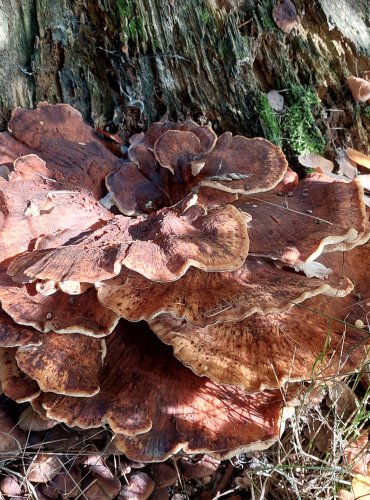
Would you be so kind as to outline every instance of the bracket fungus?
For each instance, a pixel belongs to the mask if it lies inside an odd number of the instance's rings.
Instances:
[[[81,115],[70,106],[41,104],[37,110],[16,109],[7,132],[0,135],[0,162],[9,168],[9,176],[0,180],[0,380],[5,394],[17,401],[29,401],[40,417],[86,429],[109,425],[115,436],[115,447],[136,461],[162,461],[181,449],[188,453],[207,452],[221,458],[243,451],[265,449],[278,438],[285,408],[298,389],[296,382],[328,377],[358,369],[368,360],[369,336],[366,325],[370,291],[364,274],[370,263],[368,223],[362,186],[357,180],[342,182],[317,174],[299,182],[279,148],[262,138],[250,139],[227,132],[217,138],[211,128],[190,121],[157,123],[131,138],[127,159],[114,155],[94,131],[82,121]]]

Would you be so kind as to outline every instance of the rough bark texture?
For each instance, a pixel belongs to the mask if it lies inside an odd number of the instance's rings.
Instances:
[[[210,121],[217,131],[228,130],[249,135],[272,135],[267,118],[261,120],[264,111],[261,95],[271,89],[282,90],[288,106],[297,104],[297,88],[303,97],[308,88],[316,91],[321,101],[320,105],[312,106],[318,135],[322,134],[327,144],[349,143],[364,150],[368,148],[367,134],[370,129],[370,106],[354,104],[346,84],[346,77],[370,69],[370,12],[367,0],[337,0],[334,8],[331,0],[294,0],[302,23],[289,34],[279,31],[272,18],[273,0],[100,0],[29,0],[0,1],[0,126],[5,127],[11,109],[16,106],[33,107],[37,101],[66,102],[78,108],[89,122],[99,127],[122,131],[127,135],[162,117],[181,119],[190,116],[201,121]],[[290,132],[283,128],[282,135]]]

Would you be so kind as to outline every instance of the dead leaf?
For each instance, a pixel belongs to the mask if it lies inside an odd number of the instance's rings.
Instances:
[[[337,496],[337,500],[355,500],[355,498],[352,492],[342,489],[340,491],[339,489]]]
[[[358,102],[367,102],[370,98],[370,83],[367,79],[360,78],[353,76],[347,77],[347,83],[350,88],[352,95],[353,99]]]
[[[370,169],[370,157],[367,155],[359,151],[352,148],[347,148],[346,151],[347,156],[353,161],[359,165],[363,166]]]
[[[343,453],[343,461],[346,466],[350,468],[351,472],[364,475],[367,475],[368,466],[368,462],[370,458],[368,454],[368,446],[369,444],[368,433],[369,432],[365,431],[357,438],[346,446]]]
[[[307,404],[307,406],[315,406],[321,404],[326,395],[328,390],[328,386],[325,384],[319,384],[311,388],[307,389],[304,396],[305,398],[305,404]]]
[[[348,177],[346,178],[350,179],[356,178],[358,174],[358,170],[355,162],[350,159],[347,155],[345,149],[341,148],[337,150],[337,155],[336,160],[339,166],[339,170],[338,175]]]
[[[179,459],[178,463],[181,471],[184,476],[190,479],[200,479],[204,477],[212,475],[216,471],[220,465],[220,461],[219,461],[208,455],[204,455],[201,459],[191,458],[184,457]]]
[[[178,478],[177,472],[173,468],[168,465],[164,463],[156,463],[152,465],[152,475],[155,482],[157,488],[163,488],[168,487],[173,485],[177,482]]]
[[[25,485],[15,476],[7,475],[1,479],[0,484],[0,490],[5,496],[13,498],[17,496],[23,495],[26,491]]]
[[[312,418],[308,424],[308,427],[304,429],[304,433],[305,437],[309,439],[312,446],[322,453],[325,453],[329,448],[332,438],[333,431],[327,426],[325,422]]]
[[[365,190],[370,191],[370,174],[365,174],[367,175],[360,175],[359,174],[358,179]]]
[[[319,155],[311,153],[303,153],[297,157],[300,164],[307,168],[315,169],[317,171],[325,174],[331,177],[338,177],[331,172],[334,170],[334,163],[331,161]]]
[[[344,382],[340,381],[336,381],[331,387],[329,387],[327,399],[327,404],[330,408],[330,401],[335,409],[337,415],[344,421],[351,417],[356,411],[357,407],[357,398],[352,389]]]
[[[279,112],[283,110],[284,106],[284,99],[282,95],[277,91],[275,90],[270,90],[266,95],[271,106],[273,110],[277,111]]]
[[[148,475],[143,472],[137,472],[139,473],[132,474],[128,480],[130,482],[122,487],[119,493],[119,499],[124,500],[146,500],[153,492],[155,488],[155,483]]]
[[[58,424],[57,421],[45,418],[40,415],[30,406],[23,411],[20,416],[18,421],[18,425],[20,429],[27,431],[34,431],[32,432],[40,431],[44,431],[52,428]]]
[[[351,484],[355,499],[357,500],[361,499],[362,500],[370,500],[370,476],[368,473],[365,477],[365,475],[359,474],[352,479],[352,483]]]
[[[57,455],[52,455],[40,453],[38,454],[25,472],[26,477],[28,481],[38,483],[45,483],[51,480],[61,471],[63,466],[61,461]]]

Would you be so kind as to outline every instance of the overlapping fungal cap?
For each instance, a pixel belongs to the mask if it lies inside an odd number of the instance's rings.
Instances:
[[[16,109],[9,125],[12,132],[0,134],[0,165],[7,165],[10,169],[9,179],[0,178],[0,262],[5,260],[29,249],[30,244],[37,246],[39,237],[51,234],[59,235],[59,245],[96,224],[109,219],[113,216],[97,202],[103,192],[105,178],[111,171],[119,169],[123,163],[103,146],[91,127],[85,125],[79,112],[67,105],[48,105],[42,102],[37,110]],[[46,244],[44,240],[40,244],[42,249]]]
[[[37,331],[31,328],[21,326],[14,322],[11,317],[7,315],[4,311],[0,309],[0,347],[17,347],[23,345],[39,345],[41,342],[40,332]]]
[[[36,381],[30,377],[19,368],[15,357],[17,350],[16,348],[0,348],[0,381],[4,394],[19,403],[30,401],[35,398],[40,394],[40,389]]]
[[[117,436],[116,445],[132,459],[146,461],[161,461],[181,449],[192,453],[205,451],[226,452],[232,454],[243,446],[262,449],[278,438],[283,393],[276,391],[249,396],[236,388],[221,386],[206,378],[199,378],[175,359],[170,350],[159,341],[144,323],[121,322],[114,334],[107,338],[107,354],[104,366],[100,374],[100,393],[90,398],[67,397],[49,393],[41,395],[37,400],[46,411],[47,416],[70,425],[84,428],[97,427],[107,422],[114,431],[124,436]]]
[[[99,393],[99,372],[102,367],[104,358],[106,354],[105,341],[76,333],[65,335],[59,335],[54,332],[43,336],[41,345],[35,346],[23,346],[18,348],[15,355],[18,367],[24,373],[36,381],[41,390],[45,392],[50,391],[59,394],[87,397]]]
[[[334,180],[324,175],[317,174],[302,181],[286,195],[273,191],[242,198],[234,203],[237,208],[251,215],[252,219],[249,225],[250,245],[250,254],[256,256],[277,260],[292,265],[315,260],[327,245],[336,245],[340,243],[362,244],[361,238],[366,232],[367,219],[364,202],[363,189],[357,179],[347,183]]]
[[[75,189],[79,190],[83,187],[94,195],[95,199],[99,199],[103,193],[104,181],[105,177],[112,171],[120,168],[122,162],[105,148],[92,128],[85,124],[80,113],[69,105],[63,104],[50,105],[46,103],[39,103],[38,108],[34,110],[29,110],[17,108],[14,112],[9,124],[11,135],[7,133],[0,134],[0,163],[7,163],[27,154],[35,154],[45,161],[48,168],[58,173],[63,179],[64,189]]]
[[[116,205],[120,212],[128,216],[135,215],[140,212],[149,213],[163,206],[163,202],[164,192],[152,182],[145,177],[133,162],[127,162],[118,170],[108,175],[105,181],[108,194],[100,200],[102,205],[108,208]]]
[[[9,129],[15,138],[24,144],[30,147],[41,150],[43,146],[50,147],[50,141],[56,141],[65,140],[77,143],[99,142],[94,130],[83,122],[81,114],[77,109],[65,104],[61,104],[51,105],[46,102],[40,102],[35,110],[29,110],[21,108],[16,108],[13,113],[9,125]]]
[[[309,278],[301,274],[282,268],[277,268],[273,263],[249,257],[238,270],[233,272],[206,273],[196,268],[191,269],[176,281],[161,283],[150,281],[138,273],[126,272],[117,277],[97,284],[99,301],[122,317],[131,321],[148,320],[163,312],[171,313],[175,318],[184,318],[194,325],[203,326],[221,321],[236,321],[255,313],[261,314],[278,313],[287,310],[310,297],[321,294],[336,296],[343,296],[349,293],[352,288],[351,281],[332,275],[325,281],[315,278]]]
[[[141,212],[148,213],[163,206],[171,206],[180,202],[186,195],[203,187],[208,187],[220,192],[226,192],[235,195],[253,193],[271,189],[282,179],[287,168],[287,162],[280,149],[264,139],[251,139],[226,133],[217,139],[213,131],[208,127],[202,127],[188,121],[183,124],[171,123],[154,123],[146,133],[135,138],[129,150],[129,157],[131,162],[118,171],[107,176],[106,183],[109,193],[106,201],[117,206],[121,212],[127,215],[137,214]],[[221,200],[225,196],[220,193]]]
[[[89,288],[85,292],[78,295],[70,295],[56,288],[53,289],[51,294],[40,293],[40,283],[24,285],[14,282],[6,273],[6,269],[0,267],[0,299],[2,308],[17,324],[30,326],[42,332],[73,333],[77,332],[96,337],[105,336],[113,330],[119,319],[117,314],[101,305],[97,299],[96,292],[93,288]],[[8,328],[7,335],[11,343],[13,336]],[[33,337],[27,329],[27,336]],[[19,332],[13,337],[19,339]]]
[[[0,299],[3,310],[0,327],[0,347],[4,361],[0,377],[9,396],[17,400],[33,400],[35,410],[71,426],[98,427],[107,423],[117,435],[116,446],[135,460],[158,461],[181,449],[190,452],[215,452],[219,457],[268,446],[277,438],[283,400],[282,385],[287,381],[330,376],[357,368],[367,355],[368,335],[364,327],[368,317],[353,304],[351,290],[366,297],[361,280],[336,264],[336,252],[322,256],[328,279],[318,280],[294,271],[326,250],[334,251],[337,245],[355,246],[363,243],[368,235],[361,188],[356,180],[348,184],[329,182],[322,175],[297,183],[280,149],[263,139],[248,139],[226,133],[217,139],[209,127],[200,127],[192,122],[156,124],[132,139],[127,163],[113,156],[71,107],[41,105],[38,111],[17,111],[10,125],[13,134],[0,134],[0,159],[10,170],[9,180],[0,181],[2,222],[6,230],[1,235]],[[117,322],[120,315],[132,321],[147,320],[161,341],[142,323]],[[124,215],[114,215],[96,201],[102,198],[106,208],[115,204]],[[13,241],[5,238],[12,224],[17,228]],[[164,343],[172,344],[178,362]],[[357,257],[365,264],[369,253]],[[11,316],[19,325],[11,328]]]
[[[324,261],[327,265],[331,264],[339,274],[349,275],[352,280],[355,291],[343,298],[335,297],[318,296],[307,300],[284,313],[278,314],[255,314],[237,322],[221,322],[203,327],[196,327],[185,320],[177,319],[167,314],[160,315],[149,322],[150,327],[164,342],[173,346],[175,356],[188,366],[199,376],[207,376],[221,384],[234,384],[249,392],[276,388],[288,381],[307,380],[313,378],[325,378],[342,373],[347,373],[355,370],[369,359],[370,342],[368,331],[368,321],[370,290],[368,280],[368,271],[370,264],[370,255],[369,246],[365,245],[348,252],[327,254]]]
[[[118,215],[98,229],[90,231],[87,235],[52,250],[37,250],[25,253],[13,260],[8,269],[8,273],[15,280],[21,282],[31,282],[37,279],[64,281],[68,280],[91,283],[109,279],[120,273],[122,266],[140,273],[152,281],[170,281],[176,279],[185,273],[191,265],[206,271],[228,271],[237,269],[243,264],[248,252],[249,242],[245,216],[233,206],[228,205],[208,212],[202,206],[192,206],[183,213],[178,209],[164,208],[146,218],[131,219]]]
[[[94,225],[112,218],[111,214],[95,200],[91,193],[83,187],[78,190],[68,188],[59,169],[49,168],[45,162],[35,155],[28,155],[17,159],[14,163],[14,171],[10,172],[9,181],[0,177],[0,261],[3,261],[29,249],[30,241],[37,248],[39,243],[44,248],[46,244],[47,235],[52,234],[59,238],[60,245]]]

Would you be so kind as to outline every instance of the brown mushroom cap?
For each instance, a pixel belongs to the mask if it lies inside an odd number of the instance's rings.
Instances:
[[[109,194],[101,202],[109,208],[109,205],[115,205],[123,215],[131,216],[140,213],[149,213],[156,209],[163,207],[165,196],[162,190],[154,183],[148,179],[143,174],[134,163],[124,163],[120,169],[108,175],[105,181]]]
[[[159,189],[162,194],[162,200],[157,194],[153,201],[153,206],[151,210],[148,204],[144,205],[140,203],[141,197],[138,198],[138,210],[145,213],[153,211],[156,207],[160,208],[168,206],[174,206],[182,201],[189,193],[198,180],[192,173],[191,168],[176,169],[173,174],[167,169],[161,167],[152,151],[148,149],[145,145],[140,143],[135,148],[135,154],[131,154],[132,160],[136,165],[140,172],[146,179],[154,185],[151,189],[155,194]],[[120,203],[124,206],[129,202],[129,198],[127,202],[120,195]],[[122,177],[121,182],[130,183],[130,180]],[[146,191],[149,188],[145,187]],[[118,183],[116,189],[118,190]]]
[[[32,408],[32,405],[23,410],[19,418],[17,424],[19,428],[23,430],[36,432],[39,431],[44,431],[53,428],[59,423],[53,420],[44,418]]]
[[[0,262],[5,260],[29,249],[30,242],[41,236],[58,232],[60,241],[65,242],[79,234],[100,221],[112,219],[112,215],[99,204],[84,188],[77,191],[66,188],[61,171],[49,168],[37,155],[29,155],[17,159],[14,164],[14,170],[11,174],[8,181],[0,177]]]
[[[191,132],[176,130],[169,130],[156,141],[154,149],[154,153],[158,161],[162,167],[169,169],[172,174],[174,174],[175,170],[189,167],[193,159],[201,155],[202,150],[199,138]]]
[[[37,152],[32,150],[20,142],[15,139],[9,132],[2,132],[0,135],[0,165],[7,165],[11,172],[13,169],[13,164],[16,159],[22,156],[24,156]]]
[[[29,110],[20,108],[16,108],[9,123],[9,129],[16,138],[26,145],[41,150],[43,145],[57,138],[79,143],[88,143],[92,141],[99,142],[98,138],[92,128],[83,121],[81,113],[76,109],[67,104],[57,104],[51,105],[46,102],[39,102],[37,108],[33,110]]]
[[[334,275],[325,281],[305,276],[285,269],[278,269],[274,264],[257,259],[248,258],[241,268],[233,272],[205,273],[198,269],[192,268],[177,281],[164,283],[151,282],[138,273],[129,272],[114,279],[97,284],[99,301],[122,317],[131,321],[148,320],[163,312],[170,312],[174,317],[187,319],[190,323],[201,326],[221,321],[239,320],[254,313],[265,314],[282,312],[310,297],[322,294],[341,296],[348,294],[352,289],[352,285],[347,279],[341,279]]]
[[[13,260],[8,269],[8,273],[17,281],[32,281],[36,279],[49,279],[57,281],[64,281],[68,280],[92,283],[111,278],[120,273],[122,265],[137,272],[152,280],[169,281],[176,279],[186,272],[191,265],[204,270],[234,270],[240,267],[247,256],[249,243],[245,216],[234,207],[229,205],[224,207],[207,211],[199,206],[193,206],[183,213],[176,209],[163,209],[145,219],[139,218],[134,220],[118,216],[87,236],[53,250],[43,250],[26,253]]]
[[[109,334],[114,328],[118,320],[118,316],[112,311],[102,306],[98,300],[96,292],[92,287],[79,295],[70,296],[60,290],[51,295],[45,295],[38,293],[34,284],[24,286],[14,282],[5,272],[4,268],[0,269],[0,299],[3,310],[13,318],[18,324],[30,326],[42,332],[54,331],[60,333],[73,333],[77,332],[92,336],[99,337]],[[18,343],[20,332],[24,331],[20,327],[13,331],[9,329],[6,337],[10,343],[14,340]],[[29,338],[37,337],[36,332],[32,334],[28,329],[24,329],[27,336],[25,342],[30,345]]]
[[[192,172],[193,167],[198,169],[205,163],[197,161],[198,156],[202,157],[212,149],[216,141],[216,134],[208,127],[202,127],[189,120],[183,124],[169,122],[152,124],[145,135],[140,133],[129,149],[129,157],[133,163],[125,165],[107,177],[106,182],[109,193],[107,201],[116,205],[120,212],[126,215],[133,215],[143,213],[149,213],[162,207],[175,205],[185,197],[196,182]],[[157,161],[154,151],[155,150],[162,167]]]
[[[215,148],[207,156],[205,165],[200,174],[200,185],[216,188],[230,193],[249,194],[267,191],[274,188],[283,178],[288,166],[286,159],[281,149],[264,139],[260,138],[249,139],[242,136],[232,137],[231,133],[226,133],[218,138]]]
[[[0,380],[4,393],[10,398],[20,403],[32,400],[40,394],[40,389],[36,381],[32,379],[25,373],[19,369],[15,356],[17,349],[15,348],[0,348]]]
[[[4,311],[0,309],[0,347],[16,347],[24,345],[40,345],[42,336],[39,331],[23,326],[21,326],[15,323],[14,322],[11,317],[7,315]]]
[[[312,298],[282,314],[260,315],[256,314],[238,322],[218,323],[201,328],[167,315],[158,316],[148,323],[162,341],[173,346],[175,356],[192,369],[198,376],[209,376],[218,383],[238,385],[248,391],[256,391],[266,388],[275,388],[288,381],[326,378],[339,373],[347,373],[357,369],[366,361],[370,345],[370,339],[365,329],[355,327],[356,320],[360,320],[366,326],[368,310],[366,306],[370,293],[368,278],[368,271],[370,264],[370,251],[367,245],[345,253],[329,254],[325,256],[325,263],[330,262],[337,271],[351,278],[355,287],[355,291],[343,298],[329,297],[324,296]],[[359,302],[358,293],[365,299]]]
[[[342,242],[353,242],[365,232],[367,220],[363,195],[363,188],[356,179],[349,183],[337,182],[323,175],[317,175],[299,182],[297,187],[293,189],[290,196],[280,196],[273,192],[260,194],[252,197],[242,197],[234,204],[241,210],[251,215],[252,220],[248,227],[250,238],[250,254],[275,259],[293,265],[300,262],[308,262],[314,260],[323,250],[326,245]]]
[[[345,328],[342,321],[334,319],[330,321],[319,309],[322,303],[322,297],[306,300],[303,311],[298,306],[283,314],[262,316],[254,315],[237,322],[219,323],[200,328],[167,315],[159,316],[150,321],[150,326],[163,341],[173,346],[175,355],[199,376],[207,375],[219,383],[236,385],[246,391],[251,392],[280,387],[283,383],[311,379],[324,379],[339,373],[347,373],[356,369],[366,361],[367,355],[361,345],[367,342],[368,335],[363,331],[349,326]],[[316,364],[322,355],[324,359]],[[327,298],[326,301],[338,299]]]
[[[196,192],[197,196],[198,203],[209,208],[223,205],[232,203],[238,200],[238,195],[233,193],[229,193],[205,186],[198,186],[194,191]],[[191,192],[190,196],[193,194]]]
[[[96,199],[101,198],[104,179],[109,173],[119,167],[122,162],[105,148],[92,129],[84,123],[79,112],[67,104],[57,105],[51,105],[41,102],[36,110],[29,110],[18,108],[14,111],[13,116],[9,123],[12,136],[25,146],[16,147],[13,141],[9,141],[9,135],[0,134],[0,155],[3,149],[8,150],[12,148],[19,149],[25,154],[35,153],[47,163],[48,168],[59,172],[63,177],[64,189],[80,189],[82,185],[94,195]]]
[[[114,333],[107,338],[107,355],[104,366],[100,374],[100,393],[90,398],[76,398],[59,396],[51,393],[43,394],[39,398],[49,418],[54,418],[71,426],[78,426],[84,428],[97,427],[106,421],[117,432],[131,436],[151,431],[137,440],[144,440],[140,446],[135,446],[136,438],[128,439],[118,436],[116,443],[131,459],[143,461],[162,461],[172,453],[182,448],[189,453],[235,449],[253,444],[257,447],[271,444],[278,436],[279,421],[282,398],[280,391],[249,396],[236,388],[220,386],[205,378],[199,378],[173,358],[170,348],[163,345],[143,323],[121,322]]]
[[[60,335],[51,332],[42,338],[42,344],[38,346],[27,346],[19,347],[16,353],[16,358],[19,368],[36,382],[42,391],[84,397],[94,395],[99,392],[99,370],[101,369],[106,352],[104,340],[95,339],[87,336],[78,334]]]
[[[149,126],[149,127],[145,134],[138,134],[132,137],[130,141],[132,145],[129,149],[129,157],[133,162],[136,157],[136,147],[144,145],[149,151],[154,151],[157,142],[167,131],[180,131],[194,134],[198,139],[201,151],[206,153],[212,150],[216,142],[217,137],[213,130],[207,126],[200,126],[191,120],[187,120],[183,123],[177,122],[156,122]]]
[[[337,243],[352,245],[362,241],[367,228],[361,190],[356,183],[320,191],[324,177],[312,179],[309,187],[298,186],[292,195],[310,199],[308,205],[299,201],[296,210],[286,210],[291,197],[280,197],[278,209],[302,217],[302,210],[316,212],[312,219],[334,228],[334,233],[314,233],[311,226],[297,235],[305,240],[299,243],[291,235],[298,230],[291,218],[277,221],[275,213],[257,211],[261,198],[285,192],[286,161],[280,149],[262,139],[248,139],[225,133],[214,145],[214,133],[193,123],[157,125],[146,135],[135,138],[131,152],[133,163],[122,164],[105,150],[87,125],[78,130],[79,116],[67,107],[54,108],[44,105],[37,111],[17,111],[11,125],[15,137],[43,159],[33,156],[19,159],[9,181],[0,179],[0,187],[7,195],[13,191],[15,203],[4,202],[0,222],[9,223],[13,205],[21,228],[30,224],[20,250],[14,242],[0,270],[0,298],[3,309],[19,321],[44,331],[32,337],[24,327],[0,336],[0,345],[23,345],[4,350],[0,378],[10,396],[20,400],[32,399],[40,388],[44,391],[37,400],[49,417],[82,428],[98,427],[107,422],[117,434],[116,446],[132,458],[146,461],[161,460],[182,448],[188,452],[214,452],[221,456],[266,447],[277,438],[283,396],[279,390],[248,395],[236,386],[249,390],[280,387],[285,380],[328,376],[354,369],[367,357],[368,334],[361,326],[368,319],[363,309],[358,311],[348,299],[311,298],[287,312],[290,304],[322,292],[344,294],[352,287],[344,277],[341,283],[334,275],[323,283],[261,261],[261,255],[292,264],[313,260],[324,248]],[[102,195],[102,181],[106,175],[112,201],[128,214],[153,210],[171,202],[178,207],[191,188],[194,194],[220,188],[221,198],[249,194],[241,203],[243,211],[251,200],[256,249],[259,232],[271,231],[270,238],[262,238],[259,256],[244,263],[248,253],[247,216],[231,205],[207,211],[188,199],[181,210],[172,206],[134,220],[109,214],[94,201]],[[103,280],[100,291],[117,284],[125,275],[128,294],[124,299],[130,318],[153,317],[164,309],[202,325],[221,320],[229,322],[199,328],[166,315],[151,321],[159,337],[174,345],[177,356],[203,377],[198,377],[171,356],[172,351],[147,330],[145,325],[122,322],[108,338],[108,355],[103,365],[104,341],[76,333],[99,336],[108,334],[117,322],[117,314],[98,303],[95,288],[84,289]],[[8,146],[18,149],[7,133],[0,141],[0,155],[12,159]],[[272,219],[285,234],[277,238],[278,250],[271,250]],[[18,190],[30,186],[33,198],[24,206],[25,198],[18,195],[14,179],[18,179]],[[333,219],[325,221],[317,212],[332,204]],[[23,285],[14,282],[2,272],[14,256],[28,249],[9,264],[8,273]],[[114,289],[114,308],[123,309]],[[72,211],[73,228],[63,214]],[[265,313],[278,310],[279,314],[256,315],[255,310]],[[27,171],[22,188],[22,164]],[[364,293],[357,281],[354,276],[356,291]],[[68,193],[79,191],[71,203]],[[250,274],[260,283],[254,286],[249,279]],[[231,321],[248,314],[252,315],[242,321]],[[352,313],[344,319],[347,303]],[[142,303],[135,302],[139,288]],[[310,188],[321,192],[311,197]],[[62,222],[51,220],[57,213]],[[204,297],[204,288],[208,286],[209,296]],[[151,304],[156,295],[160,305]],[[262,204],[272,206],[267,197]],[[122,201],[118,194],[123,183]],[[60,336],[52,330],[70,334]],[[24,328],[25,339],[19,339]]]
[[[137,180],[143,189],[144,199],[141,190],[137,189],[129,175],[134,168],[122,169],[119,174],[111,174],[112,198],[120,200],[117,204],[123,213],[133,213],[148,212],[163,206],[171,206],[181,202],[191,191],[201,188],[212,188],[235,195],[253,193],[272,189],[282,179],[287,168],[287,162],[281,150],[265,139],[247,139],[241,136],[232,137],[231,133],[227,132],[217,139],[213,131],[208,127],[201,127],[191,122],[176,124],[169,122],[153,124],[144,135],[139,134],[129,149],[129,159],[136,164],[145,180],[140,176]],[[154,195],[152,208],[148,198],[151,191]],[[207,203],[207,195],[202,197],[202,203]],[[137,178],[138,173],[132,177]],[[126,190],[125,185],[130,186]]]
[[[131,137],[130,140],[131,145],[129,149],[129,154],[130,160],[132,153],[135,157],[135,150],[136,146],[140,145],[144,145],[147,149],[153,151],[156,142],[161,135],[170,130],[179,130],[182,124],[179,122],[174,122],[167,121],[163,122],[155,122],[149,126],[145,134],[137,134]]]
[[[199,126],[193,122],[187,121],[182,126],[180,125],[178,130],[168,130],[156,140],[153,150],[156,158],[162,167],[169,169],[172,174],[177,170],[189,169],[194,177],[200,172],[204,165],[205,161],[205,155],[213,149],[216,143],[217,137],[210,127],[203,127]]]

